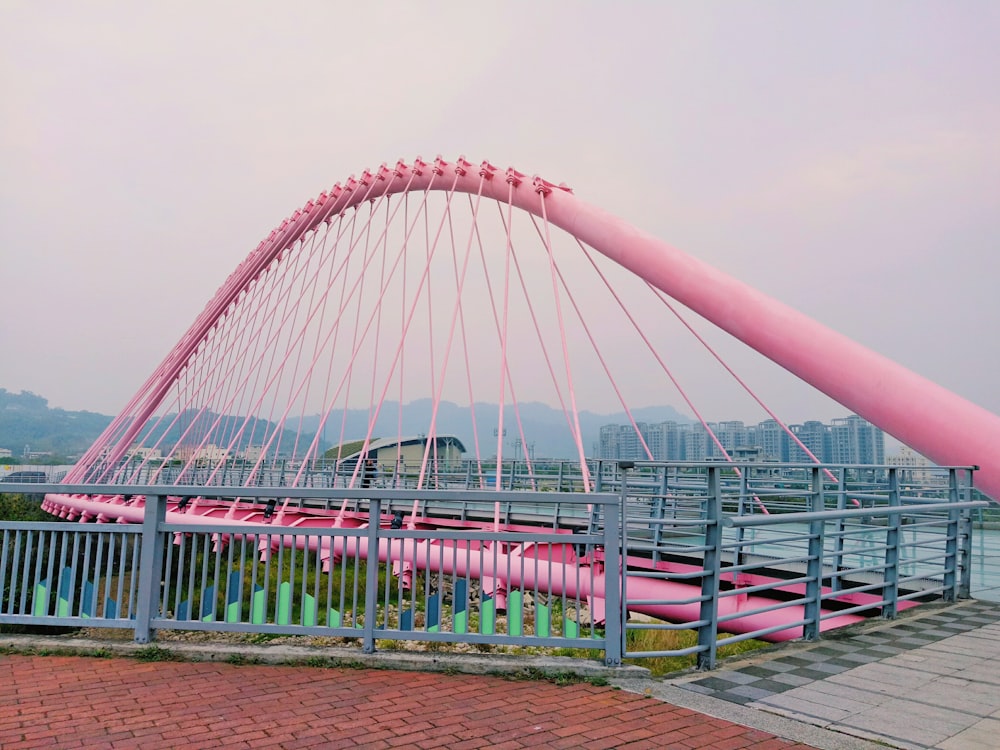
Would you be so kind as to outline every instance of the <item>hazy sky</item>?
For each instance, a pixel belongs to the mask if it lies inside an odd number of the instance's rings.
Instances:
[[[463,154],[571,185],[578,194],[994,411],[1000,412],[1000,294],[1000,4],[993,2],[350,3],[326,2],[0,2],[0,388],[33,390],[61,407],[117,413],[241,259],[285,216],[334,182],[384,161]],[[777,391],[771,403],[788,421],[839,416],[845,411],[817,395]],[[693,385],[696,395],[715,404],[710,418],[758,418]],[[749,378],[769,379],[769,368],[751,364]]]

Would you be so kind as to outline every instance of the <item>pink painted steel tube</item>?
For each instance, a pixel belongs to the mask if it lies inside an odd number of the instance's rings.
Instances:
[[[338,186],[288,219],[240,264],[143,389],[131,425],[116,442],[107,459],[112,464],[121,457],[220,315],[275,257],[321,223],[367,198],[373,183],[378,196],[429,189],[452,189],[508,203],[542,218],[560,228],[636,274],[854,412],[862,416],[940,465],[978,465],[977,486],[994,499],[1000,499],[1000,417],[895,363],[726,274],[541,179],[525,179],[512,186],[493,165],[484,162],[478,171],[463,160],[454,165],[438,159],[434,170],[418,159],[412,166],[399,163],[395,168],[381,167],[367,191]],[[453,171],[456,180],[434,180],[436,174]],[[100,440],[108,440],[114,433],[110,428]]]

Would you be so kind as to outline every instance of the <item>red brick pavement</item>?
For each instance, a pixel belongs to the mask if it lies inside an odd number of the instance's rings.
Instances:
[[[497,750],[533,747],[570,748],[666,748],[726,750],[806,749],[803,745],[634,694],[586,684],[560,686],[542,681],[509,681],[497,677],[430,673],[278,666],[247,666],[202,662],[142,662],[125,659],[10,655],[0,657],[0,746],[6,750],[18,748],[238,748],[493,748]]]

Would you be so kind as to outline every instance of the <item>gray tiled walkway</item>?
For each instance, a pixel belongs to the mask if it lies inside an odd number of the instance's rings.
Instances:
[[[1000,604],[972,600],[949,606],[924,605],[909,611],[897,621],[829,635],[816,644],[795,644],[715,671],[709,676],[695,675],[672,681],[677,687],[846,734],[900,748],[952,750],[995,750],[1000,747]]]

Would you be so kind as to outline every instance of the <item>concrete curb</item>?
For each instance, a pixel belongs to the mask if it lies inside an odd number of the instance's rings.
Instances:
[[[609,667],[599,662],[570,657],[513,655],[507,654],[463,654],[389,650],[366,654],[357,649],[280,644],[260,645],[242,643],[170,641],[143,645],[128,641],[116,641],[60,636],[0,634],[0,650],[29,654],[59,654],[89,656],[109,656],[193,661],[350,668],[534,677],[560,677],[571,676],[585,680],[650,679],[650,670],[636,666]]]

